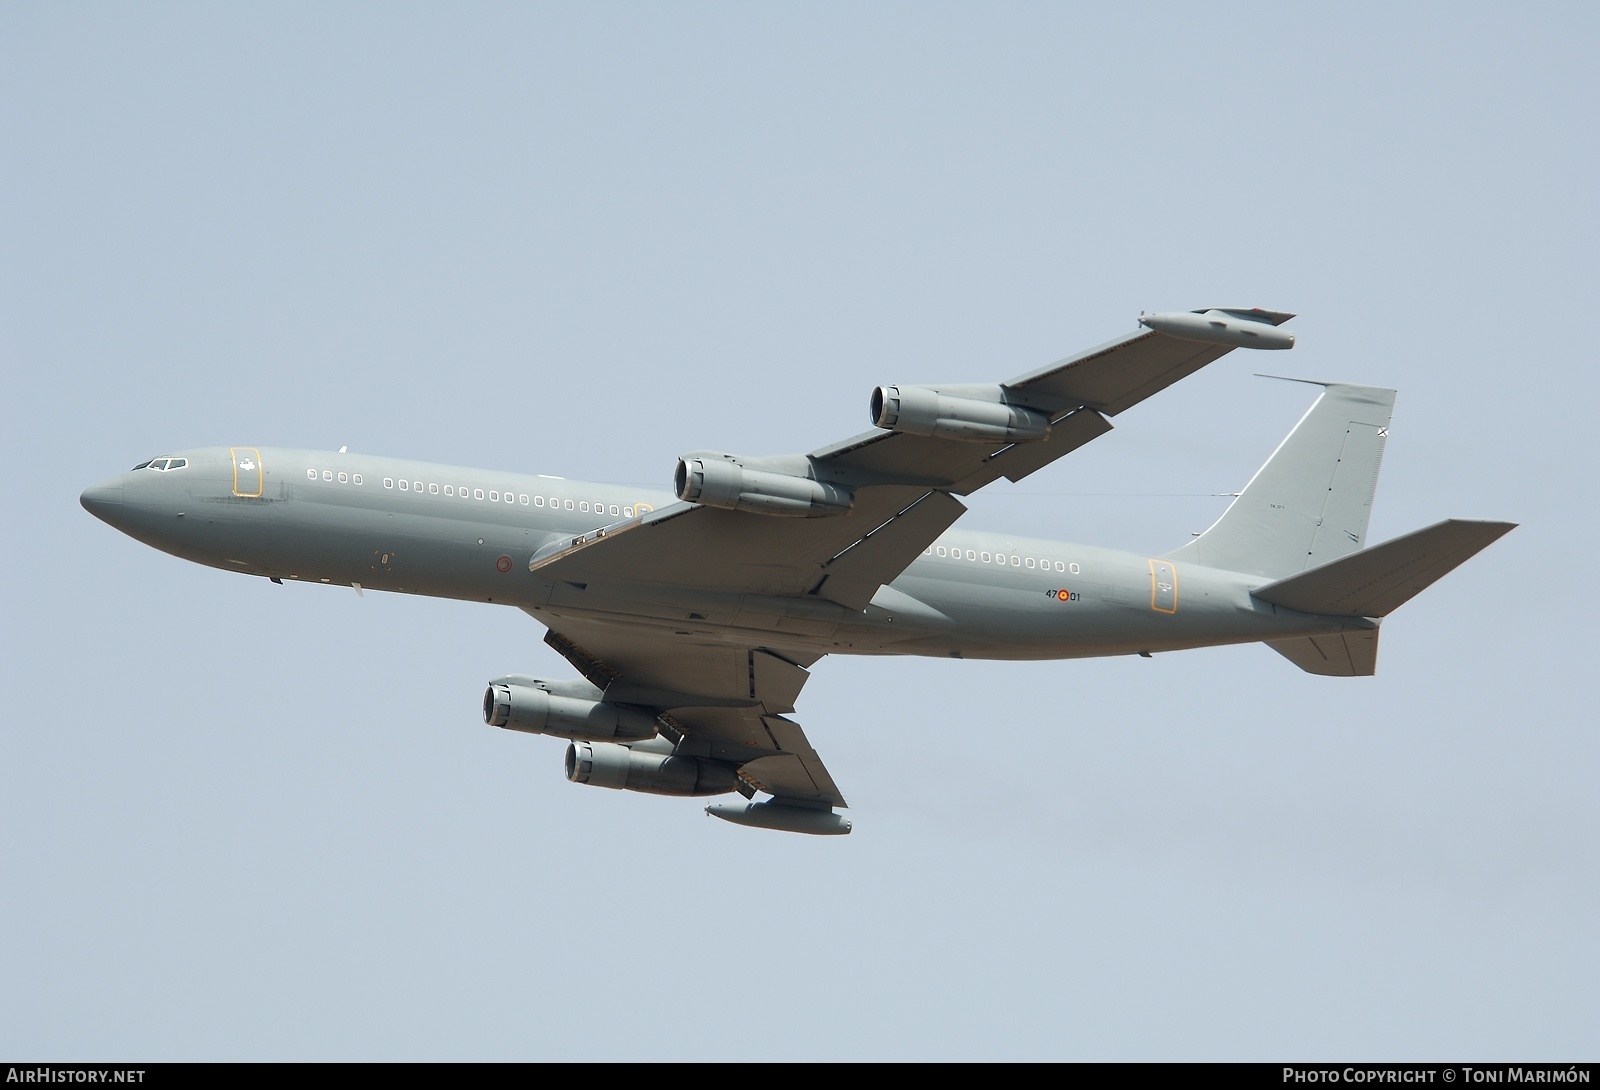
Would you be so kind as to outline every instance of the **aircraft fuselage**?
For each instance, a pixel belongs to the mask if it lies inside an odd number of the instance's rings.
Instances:
[[[671,493],[353,454],[273,448],[222,447],[167,454],[173,468],[139,468],[85,491],[82,502],[94,515],[147,544],[201,564],[269,578],[513,605],[552,627],[564,617],[659,630],[663,633],[821,654],[896,654],[1005,659],[1051,659],[1154,652],[1376,627],[1373,621],[1308,615],[1259,602],[1249,592],[1268,580],[1171,560],[1089,546],[949,529],[859,613],[825,599],[710,592],[698,587],[618,582],[581,586],[543,579],[529,570],[529,558],[542,546],[678,502]]]

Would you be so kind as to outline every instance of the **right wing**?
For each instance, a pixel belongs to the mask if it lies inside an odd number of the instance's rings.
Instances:
[[[1015,482],[1112,428],[1105,417],[1116,415],[1230,352],[1233,346],[1177,338],[1142,329],[1001,384],[1017,403],[1050,413],[1054,422],[1047,438],[1034,443],[999,444],[974,451],[973,444],[941,438],[875,430],[814,452],[811,457],[823,463],[886,476],[914,478],[963,496],[1003,476]],[[1273,313],[1274,325],[1292,316]]]
[[[1143,329],[996,386],[934,386],[927,389],[955,397],[994,395],[1051,421],[1044,437],[1014,442],[969,440],[878,429],[800,456],[740,460],[741,467],[850,488],[854,500],[847,512],[824,517],[788,518],[746,510],[682,503],[573,539],[562,540],[536,554],[529,568],[546,579],[579,587],[610,583],[683,588],[833,602],[858,612],[966,510],[958,498],[1003,476],[1015,482],[1112,429],[1107,416],[1116,415],[1232,350],[1233,344],[1206,343]],[[1261,311],[1260,323],[1279,324],[1291,315]]]

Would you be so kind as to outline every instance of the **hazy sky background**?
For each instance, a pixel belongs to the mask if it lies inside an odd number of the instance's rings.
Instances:
[[[1600,1021],[1600,754],[1595,709],[1596,357],[1598,18],[1594,5],[451,5],[9,5],[0,8],[0,344],[6,505],[0,820],[0,1053],[29,1059],[1596,1058]],[[862,431],[876,383],[1001,380],[1133,329],[1139,310],[1254,304],[1300,312],[1293,354],[1234,354],[1117,419],[1118,430],[1033,478],[980,495],[962,524],[1161,553],[1208,524],[1298,418],[1314,392],[1252,371],[1393,385],[1400,393],[1371,531],[1376,542],[1453,515],[1524,524],[1386,622],[1377,678],[1311,678],[1260,645],[1127,659],[1028,664],[832,658],[818,664],[797,714],[853,804],[854,836],[823,839],[743,829],[702,817],[703,804],[566,784],[560,742],[491,730],[478,717],[483,682],[505,671],[571,675],[531,620],[511,609],[270,583],[187,564],[121,536],[77,506],[81,489],[168,449],[215,444],[313,446],[664,487],[682,450],[793,453]]]

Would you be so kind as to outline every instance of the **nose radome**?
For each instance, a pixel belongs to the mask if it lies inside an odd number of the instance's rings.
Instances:
[[[116,515],[121,511],[123,503],[123,485],[119,479],[93,486],[85,490],[80,497],[80,503],[88,512],[108,523],[112,523]]]

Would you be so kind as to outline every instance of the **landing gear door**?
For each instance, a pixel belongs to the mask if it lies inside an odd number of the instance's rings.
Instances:
[[[258,448],[230,448],[232,463],[233,483],[232,494],[237,497],[258,498],[263,494],[263,475]]]

